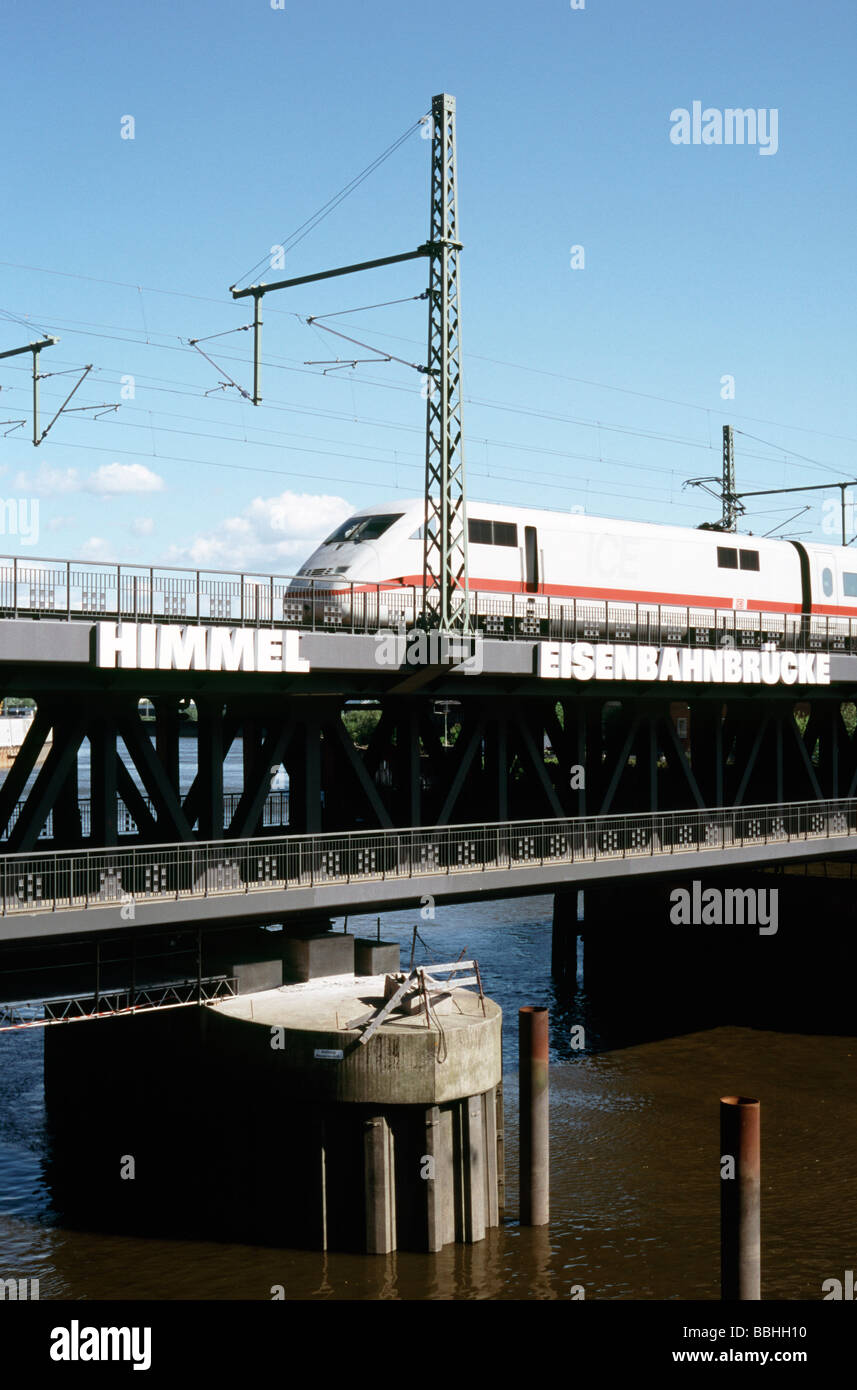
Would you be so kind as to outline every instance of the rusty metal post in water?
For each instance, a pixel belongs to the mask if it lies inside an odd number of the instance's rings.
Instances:
[[[720,1099],[721,1165],[721,1299],[732,1301],[756,1301],[761,1300],[760,1185],[760,1102],[752,1098],[729,1096]]]
[[[526,1006],[519,1009],[519,1086],[520,1170],[519,1175],[520,1219],[522,1225],[541,1226],[549,1223],[549,1142],[548,1009],[543,1007]]]

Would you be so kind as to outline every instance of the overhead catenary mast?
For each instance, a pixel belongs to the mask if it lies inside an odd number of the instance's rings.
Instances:
[[[745,513],[743,499],[839,489],[841,506],[841,543],[843,547],[851,544],[857,537],[847,538],[847,506],[847,493],[857,485],[857,479],[835,480],[820,484],[740,491],[736,491],[736,484],[733,425],[723,425],[722,474],[720,479],[709,477],[688,479],[684,485],[700,486],[714,496],[719,496],[722,512],[721,520],[716,523],[703,523],[699,529],[736,533],[739,516]],[[798,512],[786,522],[778,523],[775,531],[802,514]],[[710,485],[720,483],[720,494],[712,492]]]
[[[432,152],[430,262],[425,494],[426,522],[424,533],[424,610],[430,625],[446,631],[468,631],[470,627],[468,583],[466,495],[461,410],[461,354],[458,255],[462,244],[457,240],[456,98],[444,93],[432,98],[433,137]]]
[[[261,403],[261,301],[266,293],[424,257],[430,260],[428,339],[427,387],[423,609],[427,626],[450,632],[470,631],[467,555],[467,521],[461,409],[461,356],[458,276],[457,203],[455,98],[444,93],[432,98],[432,166],[429,240],[413,251],[271,283],[231,289],[233,298],[254,298],[254,380],[252,401],[255,406]]]
[[[734,533],[737,529],[738,509],[735,482],[734,437],[732,425],[723,425],[721,494],[722,498],[722,516],[721,527],[723,531]]]

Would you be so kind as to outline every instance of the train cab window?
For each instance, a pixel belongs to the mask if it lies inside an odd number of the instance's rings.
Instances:
[[[403,514],[380,514],[373,516],[358,516],[350,518],[325,540],[324,545],[340,542],[358,543],[362,541],[371,541],[377,539],[387,531],[392,524],[400,519]]]
[[[825,567],[822,571],[822,587],[825,598],[833,596],[833,574],[830,568]]]
[[[760,567],[759,560],[759,552],[754,550],[740,550],[740,566],[741,570],[758,571]]]
[[[516,523],[507,523],[470,518],[468,522],[468,539],[470,543],[516,547],[518,543],[517,528]]]
[[[843,584],[843,591],[845,596],[857,597],[857,573],[843,572],[842,576]]]
[[[732,569],[738,569],[738,553],[737,548],[717,546],[717,559],[718,567]]]

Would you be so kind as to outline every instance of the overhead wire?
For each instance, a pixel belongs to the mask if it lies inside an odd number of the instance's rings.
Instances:
[[[421,118],[409,126],[395,141],[363,170],[345,185],[293,232],[276,245],[284,255],[293,249],[323,221],[400,147],[418,129],[422,122]],[[264,257],[234,282],[233,288],[237,287],[239,283],[253,275],[263,266],[270,263],[270,257]]]
[[[679,470],[663,468],[626,459],[606,457],[602,453],[598,455],[555,450],[546,450],[504,441],[490,440],[491,445],[519,452],[550,454],[582,462],[607,463],[612,466],[628,468],[638,471],[661,473],[677,481],[683,476]],[[373,446],[349,444],[346,452],[309,449],[306,444],[277,446],[268,444],[267,441],[247,440],[247,425],[225,421],[226,428],[243,431],[245,441],[249,446],[282,447],[292,450],[324,456],[353,459],[357,462],[369,462],[384,467],[391,467],[392,460],[373,457],[355,457],[356,449],[364,450]],[[523,479],[505,474],[506,465],[493,464],[487,471],[471,466],[472,476],[491,477],[502,483],[530,483],[533,476],[544,478],[571,478],[575,481],[559,490],[577,492],[579,484],[589,484],[589,479],[581,475],[557,474],[544,469],[536,470],[535,474]],[[144,407],[124,405],[123,409],[145,414],[149,420],[149,426],[153,433],[172,433],[191,437],[217,440],[224,443],[240,442],[217,433],[175,429],[161,425],[155,425],[151,419],[153,412]],[[618,483],[612,492],[599,491],[596,495],[611,497],[627,494],[628,487],[633,487],[640,491],[649,493],[651,497],[640,499],[661,503],[665,500],[663,489],[659,492],[645,483],[625,483]],[[253,426],[251,432],[275,435],[281,437],[295,437],[301,440],[309,439],[331,443],[338,443],[342,441],[304,434]],[[153,414],[167,418],[186,419],[206,424],[202,417],[188,416],[159,410]],[[113,419],[112,423],[127,428],[146,428],[143,424]],[[398,428],[415,433],[421,432],[418,426],[389,425],[390,428]],[[689,510],[699,510],[691,504],[684,504],[674,500],[673,505]],[[403,467],[422,470],[422,462],[418,465],[403,463]],[[196,392],[185,393],[171,392],[175,394],[187,394],[194,398],[201,398]],[[141,457],[158,456],[154,447],[150,454],[140,454]],[[222,466],[239,469],[239,465],[227,464]],[[351,420],[351,416],[343,412],[341,418]],[[469,437],[469,444],[481,442]],[[556,487],[556,484],[545,483],[544,487]],[[100,403],[92,402],[92,408],[96,408]],[[286,474],[286,476],[304,476],[296,474]],[[389,452],[401,454],[401,450]],[[315,414],[327,412],[309,412]]]
[[[591,428],[635,436],[658,442],[668,443],[711,452],[719,452],[719,445],[682,436],[668,435],[661,432],[635,429],[631,426],[555,413],[512,403],[493,401],[489,399],[465,394],[464,404],[533,418],[544,419],[557,423],[572,424],[587,428]],[[266,358],[264,364],[268,369],[295,372],[321,378],[324,373],[316,371],[306,371],[289,360],[284,361],[273,355]],[[411,387],[361,376],[361,384],[375,388],[410,393]],[[173,352],[194,351],[183,345],[163,344],[152,344],[140,339],[123,338],[118,340],[140,346],[160,347]],[[840,472],[837,466],[807,459],[809,465],[831,472]],[[243,364],[244,358],[224,353],[221,360]],[[743,456],[766,462],[773,462],[766,455],[748,453]],[[230,382],[248,399],[250,395],[230,377]],[[210,359],[217,370],[228,376],[227,370]],[[82,336],[104,337],[109,335],[82,333]],[[601,457],[583,456],[597,463]],[[383,352],[370,344],[372,351]],[[767,447],[781,448],[768,443]],[[71,333],[81,332],[72,328]],[[513,448],[524,446],[508,445]]]
[[[696,403],[662,396],[658,394],[548,370],[468,351],[468,358],[516,370],[637,397],[701,412],[707,415],[725,415],[731,420],[747,420],[849,443],[857,443],[857,438],[792,423],[742,415],[732,410],[727,411]],[[0,260],[0,266],[32,272],[137,290],[144,289],[147,293],[233,307],[238,303],[230,298],[217,298],[102,278],[21,263]],[[280,310],[266,305],[266,312],[299,318],[303,316],[291,310]],[[421,340],[400,337],[400,340],[415,343]]]
[[[504,441],[489,440],[492,446],[525,452],[547,453],[582,462],[601,462],[604,456],[555,450],[545,451],[525,445],[520,446]],[[276,430],[269,427],[253,426],[251,432],[274,435],[278,437],[338,444],[344,441],[324,436],[308,435],[302,432]],[[617,466],[630,468],[641,471],[662,474],[672,479],[678,479],[682,476],[680,471],[618,458],[607,460]],[[205,418],[181,413],[165,411],[152,412],[145,407],[124,403],[122,409],[130,412],[144,414],[149,417],[153,414],[168,419],[186,420],[195,423],[209,423]],[[222,435],[208,432],[176,430],[160,425],[154,427],[157,431],[186,434],[193,437],[216,439],[221,442],[232,443],[237,442]],[[243,431],[246,437],[246,426],[237,422],[222,422],[222,427]],[[132,421],[113,421],[125,428],[144,428],[143,424],[138,424]],[[346,457],[352,457],[354,449],[363,449],[375,446],[349,444]],[[568,477],[567,473],[558,474],[545,470],[538,470],[538,475],[550,477]],[[484,476],[494,476],[497,471],[501,472],[507,465],[495,464]],[[415,433],[421,433],[419,426],[391,426]],[[266,441],[245,440],[251,447]],[[401,450],[388,450],[393,454],[401,456]],[[389,464],[392,460],[376,460],[371,461]],[[202,398],[195,393],[188,393],[195,399]],[[283,447],[298,448],[304,445],[293,445]],[[91,408],[97,408],[98,403],[93,402]],[[471,444],[483,441],[470,440]],[[421,458],[420,453],[412,456]]]
[[[4,309],[0,309],[0,313],[8,320],[26,328],[30,332],[35,331],[41,333],[43,338],[47,338],[51,335],[46,331],[39,328],[37,324],[19,316],[8,310]]]
[[[571,416],[565,416],[524,406],[477,397],[465,397],[465,402],[471,406],[502,411],[527,417],[545,419],[553,422],[574,424],[580,427],[614,432],[688,448],[715,450],[715,446],[710,442],[699,441],[680,436],[668,435],[655,431],[636,429],[631,426]],[[476,439],[475,436],[468,436],[468,441],[471,445],[475,442],[488,444],[496,448],[512,449],[517,451],[575,459],[581,461],[607,463],[613,466],[632,468],[652,472],[661,472],[677,480],[681,475],[677,469],[659,469],[655,466],[636,463],[630,460],[604,458],[602,450],[596,455],[541,448],[504,441]],[[737,430],[744,436],[782,453],[791,454],[793,458],[811,467],[831,471],[839,471],[833,465],[827,464],[789,450],[782,445],[774,445],[742,430]],[[352,309],[333,312],[313,318],[341,317],[349,313],[368,311],[373,309],[423,298],[425,295],[415,295],[375,305],[357,306]],[[135,337],[121,337],[115,340],[120,342],[175,351],[189,350],[182,345],[178,346],[170,343],[155,343],[151,342],[144,316],[144,330],[147,334],[145,341]],[[477,476],[493,478],[497,481],[507,483],[521,482],[525,484],[532,479],[519,479],[504,475],[503,470],[505,466],[494,463],[485,471],[470,469]],[[199,340],[192,340],[194,349],[206,358],[242,395],[245,399],[249,399],[249,395],[225,370],[221,365],[210,358],[197,346],[198,342],[207,340],[203,338]],[[382,349],[355,339],[351,339],[322,323],[315,324],[311,324],[321,330],[333,333],[377,353],[381,359],[389,360],[391,356]],[[279,360],[275,357],[268,360],[267,365],[275,369],[300,372],[300,368],[294,365],[294,359]],[[387,389],[410,391],[408,387],[398,386],[393,383],[369,379],[361,376],[360,384]],[[163,426],[152,425],[153,437],[155,432],[180,433],[198,437],[223,439],[222,435],[203,435],[202,432],[172,430]],[[549,372],[512,363],[499,363],[513,369],[537,372],[542,375],[571,380],[584,380],[562,376],[563,374]],[[418,427],[399,425],[391,422],[373,421],[375,427],[410,429],[416,432]],[[588,384],[622,391],[627,394],[644,396],[648,393],[633,392],[627,388],[610,387],[603,383],[589,382]],[[272,403],[267,408],[298,412],[300,408],[282,403]],[[319,410],[303,410],[299,412],[336,418],[336,413]],[[8,311],[3,311],[7,317],[11,317],[25,326],[32,328],[33,324]],[[363,422],[360,417],[348,412],[339,412],[339,418]],[[743,457],[751,457],[767,463],[775,462],[764,455],[748,453]],[[651,398],[667,401],[671,404],[685,406],[690,403],[673,401],[668,398],[651,396]],[[540,470],[535,476],[548,477],[557,477],[566,475],[551,474],[546,470]],[[241,426],[230,423],[226,426],[231,429],[243,429],[246,440],[246,424]],[[242,363],[244,358],[223,354],[227,360]],[[647,491],[647,484],[629,484],[639,491]],[[584,482],[589,488],[589,478],[584,479],[579,475],[573,475],[576,482]],[[110,338],[109,334],[85,333],[81,336],[105,337]],[[242,330],[236,329],[227,330],[222,334],[213,334],[208,337],[217,337]],[[351,446],[347,455],[333,455],[339,457],[353,457],[354,446]],[[788,466],[800,466],[786,458],[781,461]],[[407,362],[403,359],[395,359],[410,367],[416,367],[417,364]],[[133,285],[129,282],[127,287],[136,289],[142,294],[142,287]],[[710,408],[693,405],[693,409],[703,409],[710,415]],[[390,466],[384,460],[361,460],[373,461],[384,466]],[[576,488],[572,486],[565,486],[562,491],[574,492]],[[616,493],[597,492],[593,495],[612,496]],[[183,393],[174,390],[173,394],[187,394],[199,396],[199,392]],[[674,500],[670,492],[669,500],[673,505],[684,506]],[[261,429],[257,432],[276,434],[281,432]],[[302,315],[293,311],[289,311],[293,317],[301,319]],[[152,289],[151,292],[169,294],[173,292]],[[124,334],[133,332],[119,327],[118,332]],[[166,333],[158,331],[157,337],[168,337]],[[168,412],[155,412],[156,415],[168,416]],[[114,420],[113,423],[124,425],[128,422]],[[794,428],[780,423],[779,428]],[[832,438],[847,438],[843,436],[827,435]],[[316,371],[309,374],[317,377],[321,374]],[[481,358],[486,361],[497,361],[497,359]],[[617,490],[621,493],[625,491],[625,487],[621,487]],[[95,277],[70,277],[74,278],[91,279]],[[229,467],[239,468],[239,465],[223,465]],[[203,298],[200,296],[183,296],[190,298]],[[153,445],[153,454],[157,457],[157,452]],[[326,451],[304,451],[310,452],[325,453]],[[72,327],[71,332],[81,332]],[[653,493],[653,489],[648,487],[649,494]],[[69,319],[69,323],[81,322]],[[222,442],[236,442],[227,439]],[[47,272],[52,273],[64,274],[64,272]],[[108,281],[104,283],[124,283]],[[545,487],[553,486],[546,482]],[[203,397],[208,394],[202,390]],[[252,444],[259,441],[247,441]],[[362,448],[370,446],[356,446]]]

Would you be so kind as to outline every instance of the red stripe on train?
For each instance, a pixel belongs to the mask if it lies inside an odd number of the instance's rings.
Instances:
[[[731,601],[723,597],[640,590],[619,591],[609,588],[551,585],[542,585],[531,597],[552,597],[577,598],[587,600],[687,606],[717,609],[732,608]],[[417,575],[383,580],[378,585],[355,582],[354,587],[325,589],[318,591],[330,595],[381,591],[394,592],[401,588],[422,589],[422,577]],[[500,580],[470,578],[471,590],[515,596],[529,593],[524,584]],[[800,603],[766,600],[747,599],[747,609],[737,611],[801,613],[803,607]],[[857,609],[836,609],[824,610],[814,607],[812,612],[852,613],[857,617]]]

